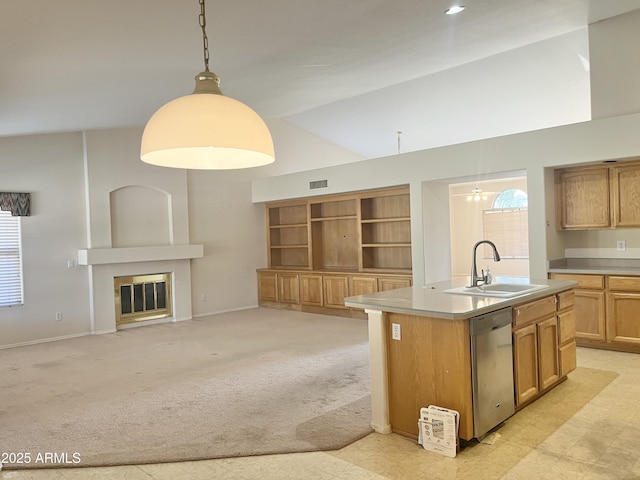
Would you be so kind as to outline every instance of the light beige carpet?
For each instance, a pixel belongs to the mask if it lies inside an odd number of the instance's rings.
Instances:
[[[87,466],[150,463],[340,448],[370,433],[369,363],[366,321],[354,319],[263,309],[255,309],[173,324],[165,324],[0,351],[0,452],[29,453],[29,463],[5,463],[4,468],[49,468],[53,466]]]

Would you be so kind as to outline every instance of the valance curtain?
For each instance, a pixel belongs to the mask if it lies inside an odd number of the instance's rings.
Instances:
[[[10,211],[12,216],[30,216],[30,193],[22,193],[0,192],[0,209],[6,211]]]

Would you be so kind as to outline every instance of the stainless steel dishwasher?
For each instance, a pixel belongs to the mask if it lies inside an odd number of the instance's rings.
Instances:
[[[472,367],[474,430],[474,437],[480,439],[490,430],[515,413],[513,373],[512,335],[511,329],[512,315],[512,308],[505,308],[472,318],[470,324]]]

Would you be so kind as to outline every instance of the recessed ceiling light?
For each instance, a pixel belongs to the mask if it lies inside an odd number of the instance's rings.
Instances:
[[[467,7],[463,6],[453,6],[448,9],[444,12],[448,15],[452,15],[457,14],[463,11]]]

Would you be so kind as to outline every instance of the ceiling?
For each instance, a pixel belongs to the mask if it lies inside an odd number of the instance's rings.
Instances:
[[[379,103],[374,117],[367,105],[367,95],[448,69],[580,29],[598,20],[640,8],[640,0],[465,0],[466,10],[457,16],[444,15],[444,10],[454,3],[450,0],[257,0],[228,1],[208,0],[206,5],[211,69],[221,77],[222,92],[251,106],[266,119],[282,119],[304,127],[304,118],[321,108],[325,120],[314,123],[314,133],[369,158],[389,154],[388,148],[360,149],[357,143],[349,145],[333,134],[341,124],[349,99],[362,98],[357,110],[348,117],[351,125],[381,117]],[[199,6],[197,0],[0,0],[0,136],[144,125],[154,111],[169,100],[191,92],[194,75],[203,69],[201,32],[198,23]],[[402,129],[413,121],[412,98],[396,97],[386,108],[391,112],[400,101],[408,105]],[[358,141],[375,145],[373,134]]]

